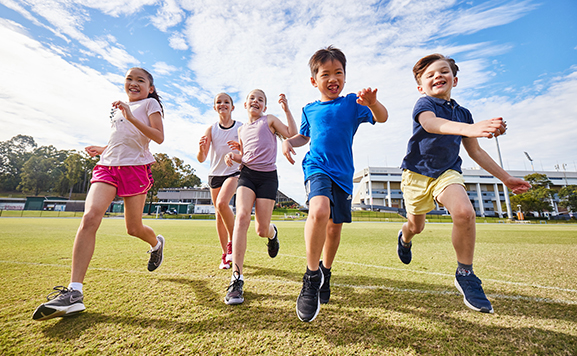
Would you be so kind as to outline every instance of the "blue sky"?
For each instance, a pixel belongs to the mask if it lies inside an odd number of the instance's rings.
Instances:
[[[332,44],[342,49],[347,56],[347,82],[343,94],[369,87],[377,87],[379,100],[389,109],[390,119],[386,124],[360,126],[354,145],[355,167],[357,171],[367,166],[400,166],[411,131],[411,110],[419,96],[411,71],[416,60],[436,51],[454,57],[460,68],[458,85],[453,91],[453,98],[471,110],[476,121],[502,116],[508,122],[509,132],[499,140],[505,169],[532,169],[523,152],[529,152],[537,170],[555,171],[555,164],[565,164],[568,171],[577,171],[577,2],[573,0],[537,1],[470,1],[428,0],[358,1],[274,0],[257,3],[246,1],[173,0],[167,1],[144,0],[72,1],[29,0],[25,1],[0,0],[0,140],[5,141],[18,134],[31,135],[41,145],[53,145],[60,149],[81,149],[90,144],[106,144],[109,134],[109,115],[111,101],[125,98],[121,84],[126,70],[133,66],[143,66],[152,72],[166,108],[165,125],[165,142],[159,146],[151,142],[151,150],[179,157],[194,167],[202,180],[206,183],[209,165],[197,163],[198,140],[206,128],[218,118],[212,107],[212,97],[221,90],[230,93],[235,101],[234,119],[245,122],[247,117],[242,104],[247,91],[259,87],[269,96],[268,112],[286,120],[275,98],[285,92],[298,125],[302,106],[319,98],[318,91],[310,85],[307,61],[318,48]],[[297,149],[297,164],[291,166],[279,152],[278,161],[281,190],[302,203],[304,199],[303,178],[300,162],[306,151],[304,147]],[[495,140],[479,139],[481,146],[496,159]],[[465,169],[477,166],[462,150]]]

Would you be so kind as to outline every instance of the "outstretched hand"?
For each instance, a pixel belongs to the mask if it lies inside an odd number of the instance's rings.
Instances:
[[[208,152],[209,148],[208,136],[204,135],[200,138],[199,145],[199,151],[204,153]]]
[[[240,143],[236,141],[232,140],[228,140],[227,143],[230,149],[234,151],[240,151]]]
[[[373,89],[369,88],[371,87],[363,89],[357,93],[357,98],[356,102],[361,105],[366,106],[370,106],[374,105],[377,101],[377,91],[376,87],[373,91]]]
[[[506,122],[500,117],[481,121],[472,125],[471,126],[471,133],[467,137],[483,137],[490,138],[497,137],[501,135],[505,134],[507,127]]]
[[[289,141],[290,140],[284,140],[282,144],[282,148],[283,154],[292,165],[294,165],[295,161],[292,156],[292,155],[296,155],[296,152],[293,147]]]
[[[522,179],[514,177],[511,177],[510,179],[505,182],[504,182],[507,187],[511,189],[514,194],[521,194],[526,192],[532,187],[530,183],[527,182]]]
[[[90,157],[94,157],[102,154],[105,148],[106,147],[98,146],[88,146],[84,148],[86,149],[85,150],[89,155]]]
[[[289,111],[288,100],[285,94],[281,94],[279,95],[279,99],[278,101],[281,106],[282,110],[286,112],[288,109]]]

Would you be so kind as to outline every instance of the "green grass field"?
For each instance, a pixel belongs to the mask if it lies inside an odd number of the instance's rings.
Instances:
[[[296,316],[295,305],[305,268],[303,232],[304,222],[278,222],[281,250],[275,259],[268,258],[265,242],[250,229],[245,268],[245,303],[237,306],[224,305],[223,300],[231,272],[217,269],[220,255],[213,221],[185,220],[146,220],[147,224],[166,237],[165,261],[159,269],[151,274],[146,270],[148,245],[125,234],[123,219],[105,218],[98,234],[96,250],[84,286],[86,311],[76,316],[40,322],[31,320],[32,313],[54,286],[68,284],[73,240],[80,220],[76,218],[0,218],[0,267],[3,287],[0,299],[0,355],[134,355],[255,355],[512,355],[577,355],[577,225],[534,225],[478,224],[475,269],[495,310],[493,316],[468,310],[452,282],[456,263],[450,239],[451,224],[428,224],[423,233],[414,239],[412,264],[405,266],[396,257],[396,234],[402,223],[361,223],[345,224],[340,248],[333,268],[331,300],[312,323],[300,322]]]

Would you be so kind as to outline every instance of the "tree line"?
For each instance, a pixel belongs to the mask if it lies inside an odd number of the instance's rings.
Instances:
[[[46,192],[55,195],[71,197],[72,193],[87,193],[93,169],[100,157],[91,157],[85,152],[79,152],[75,150],[58,150],[53,145],[39,147],[32,136],[18,135],[6,141],[0,141],[0,192],[19,192],[36,195]],[[173,187],[196,187],[201,185],[201,180],[195,173],[195,169],[177,157],[172,157],[163,153],[158,153],[153,155],[157,162],[151,166],[152,174],[155,181],[153,188],[149,192],[149,200],[152,201],[159,189]]]
[[[521,209],[524,213],[531,212],[537,212],[541,215],[544,211],[553,212],[554,210],[552,204],[556,193],[559,199],[559,206],[567,209],[573,212],[577,212],[577,185],[569,185],[562,188],[558,191],[550,188],[553,184],[545,174],[532,173],[523,178],[532,185],[531,189],[524,193],[512,196],[510,200],[513,208],[521,205]]]

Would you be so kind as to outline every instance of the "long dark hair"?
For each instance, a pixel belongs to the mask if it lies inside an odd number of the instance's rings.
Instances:
[[[153,98],[158,101],[158,102],[161,107],[162,113],[164,117],[164,111],[160,95],[157,93],[156,88],[154,84],[154,80],[152,75],[150,72],[145,69],[141,67],[133,67],[128,70],[137,69],[138,69],[144,72],[147,76],[150,82],[150,85],[154,88],[153,92],[148,94],[148,98]]]

